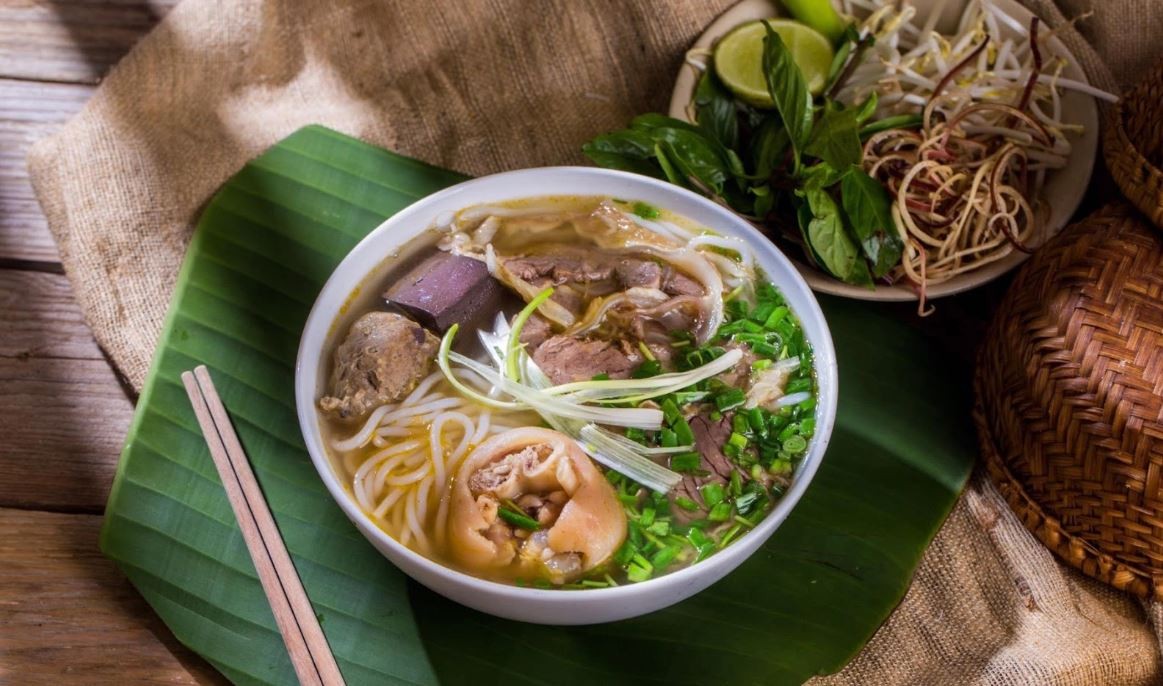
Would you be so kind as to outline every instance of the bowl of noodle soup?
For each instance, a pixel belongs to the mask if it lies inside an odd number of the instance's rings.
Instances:
[[[303,330],[296,367],[296,407],[305,445],[325,486],[362,535],[406,575],[460,604],[504,618],[559,625],[607,622],[645,614],[681,601],[721,579],[755,552],[785,520],[811,482],[826,449],[836,412],[837,372],[831,337],[819,305],[793,264],[753,227],[695,193],[643,176],[595,168],[559,167],[515,171],[467,181],[416,202],[377,227],[339,264],[321,291]],[[560,274],[583,241],[589,250],[616,256],[618,286],[569,311],[579,285]],[[637,347],[600,340],[617,312],[632,311],[647,318],[656,339],[636,319]],[[441,284],[425,297],[446,298],[443,310],[410,306],[399,284],[424,281],[417,273]],[[500,310],[481,279],[502,281],[516,308]],[[547,257],[556,260],[556,297],[534,267]],[[750,364],[747,396],[723,380]],[[547,338],[530,344],[531,315],[547,324]],[[545,224],[546,209],[583,219]],[[719,426],[727,432],[721,442],[702,443]],[[596,456],[627,454],[625,465]],[[699,447],[683,436],[693,426]],[[742,283],[744,267],[758,288]],[[450,264],[447,253],[467,258]]]

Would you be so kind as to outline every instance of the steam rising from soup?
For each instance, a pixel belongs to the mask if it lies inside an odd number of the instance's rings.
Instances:
[[[743,243],[646,204],[593,197],[551,197],[467,208],[411,245],[411,257],[387,262],[361,289],[383,298],[353,303],[334,329],[328,352],[332,371],[318,405],[329,452],[366,515],[402,544],[442,564],[486,579],[538,587],[592,588],[640,582],[699,562],[755,527],[786,489],[815,429],[815,387],[811,353],[794,313],[755,267]]]

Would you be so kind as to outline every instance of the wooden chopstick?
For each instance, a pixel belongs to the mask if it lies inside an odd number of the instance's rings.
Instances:
[[[240,528],[301,685],[344,686],[344,681],[252,470],[249,462],[205,366],[199,366],[192,372],[184,372],[181,377]]]

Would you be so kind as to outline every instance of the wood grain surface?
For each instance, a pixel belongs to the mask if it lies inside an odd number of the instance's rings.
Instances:
[[[100,518],[92,515],[61,514],[0,508],[0,631],[0,682],[12,684],[207,684],[227,683],[213,668],[179,644],[110,561],[96,550]]]
[[[0,454],[0,684],[218,684],[227,682],[209,665],[183,647],[97,547],[100,518],[132,412],[132,400],[91,335],[58,260],[57,252],[28,181],[24,157],[32,142],[51,133],[82,108],[105,72],[173,6],[177,0],[0,0],[0,433],[5,439]]]

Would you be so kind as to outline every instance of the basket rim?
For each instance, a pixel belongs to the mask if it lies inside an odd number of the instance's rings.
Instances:
[[[1121,561],[1110,554],[1103,552],[1081,537],[1068,531],[1058,518],[1046,512],[1038,502],[1031,497],[1025,488],[1004,463],[985,414],[984,405],[980,399],[980,370],[974,378],[975,399],[971,415],[977,430],[980,447],[987,474],[1026,529],[1064,562],[1092,578],[1145,599],[1163,600],[1163,579],[1137,566]]]
[[[1163,205],[1156,204],[1151,201],[1158,197],[1157,192],[1163,188],[1163,169],[1151,162],[1132,141],[1126,129],[1126,107],[1129,99],[1135,97],[1135,90],[1120,99],[1110,108],[1103,127],[1103,157],[1109,172],[1123,196],[1141,212],[1148,217],[1157,228],[1163,229]],[[1142,174],[1137,178],[1133,172],[1126,173],[1127,168],[1142,170]]]

